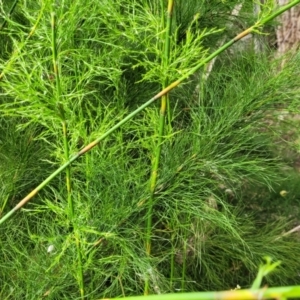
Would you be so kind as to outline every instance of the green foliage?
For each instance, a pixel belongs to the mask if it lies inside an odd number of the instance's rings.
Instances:
[[[257,265],[265,255],[284,262],[275,273],[263,280],[272,284],[292,284],[297,281],[299,241],[281,234],[294,222],[283,214],[279,220],[260,218],[256,209],[250,209],[249,202],[262,202],[251,192],[263,190],[265,199],[271,202],[270,193],[282,179],[285,162],[274,149],[274,140],[281,136],[280,128],[268,126],[265,114],[283,105],[295,107],[299,100],[299,56],[280,69],[279,62],[270,63],[270,53],[257,54],[235,50],[219,57],[210,73],[203,69],[169,94],[170,116],[163,121],[157,105],[152,105],[110,135],[85,156],[73,163],[70,171],[71,191],[67,188],[65,174],[60,175],[14,218],[1,225],[1,261],[0,276],[2,283],[1,298],[7,297],[36,299],[48,295],[54,299],[118,297],[143,294],[146,281],[150,293],[160,294],[168,292],[231,289],[238,284],[245,287],[255,278]],[[16,11],[20,18],[6,16],[7,24],[0,32],[3,43],[0,50],[0,147],[1,213],[5,214],[26,193],[75,153],[109,129],[166,84],[189,72],[210,53],[210,48],[216,48],[216,42],[231,34],[235,27],[224,29],[224,14],[231,22],[231,13],[238,1],[206,1],[177,1],[170,31],[167,35],[163,1],[90,1],[84,4],[78,0],[58,3],[29,1],[17,4]],[[159,163],[154,189],[148,188],[154,162],[158,157]],[[237,21],[247,24],[250,7],[245,7]],[[54,11],[56,16],[55,29],[51,28],[51,15]],[[169,55],[164,51],[167,38],[171,42]],[[152,250],[147,252],[145,243],[150,236]],[[144,226],[151,216],[150,234]],[[277,213],[283,203],[272,203]],[[70,211],[70,198],[75,212]]]

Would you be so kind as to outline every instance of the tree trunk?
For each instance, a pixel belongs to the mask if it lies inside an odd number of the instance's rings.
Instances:
[[[278,50],[278,55],[280,56],[290,50],[295,51],[299,48],[300,34],[300,6],[297,5],[280,16],[279,19],[280,25],[277,27],[276,32]],[[278,0],[278,4],[281,6],[288,4],[291,1],[287,0]]]

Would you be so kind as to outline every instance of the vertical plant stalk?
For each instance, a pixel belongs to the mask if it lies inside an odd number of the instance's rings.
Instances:
[[[164,54],[163,63],[164,69],[168,68],[170,57],[171,35],[171,30],[173,15],[174,5],[174,1],[176,0],[169,0],[168,2],[167,17],[167,24],[163,23],[163,26],[166,27],[165,33]],[[167,109],[169,130],[171,131],[172,129],[172,117],[170,103],[169,93],[166,93],[168,94],[162,96],[161,103],[161,109],[162,109],[164,105]],[[173,284],[174,272],[175,254],[173,250],[174,235],[172,232],[172,237],[171,241],[172,245],[172,249],[170,261],[170,287],[172,290]],[[169,80],[167,76],[164,80],[163,85],[163,89],[165,89],[169,84]],[[164,17],[164,14],[162,10],[162,14]],[[162,0],[162,4],[164,1]],[[163,136],[163,131],[162,134]]]
[[[60,78],[60,74],[58,61],[57,48],[57,40],[56,31],[57,33],[56,24],[56,16],[54,12],[52,12],[51,15],[52,40],[52,49],[53,67],[55,79],[56,91],[56,100],[58,108],[58,112],[62,122],[63,139],[65,160],[68,161],[69,159],[69,154],[68,133],[67,122],[64,109],[62,102],[62,95]],[[71,171],[70,166],[66,168],[66,182],[67,194],[69,214],[73,220],[74,214],[73,200],[71,196]]]
[[[76,230],[74,238],[75,238],[77,254],[78,263],[77,270],[77,278],[79,286],[80,293],[81,299],[83,299],[85,298],[84,287],[83,268],[82,258],[81,249],[81,238],[80,233]]]
[[[237,35],[217,50],[201,61],[193,68],[177,80],[173,82],[165,88],[135,110],[129,114],[99,137],[92,142],[87,145],[73,156],[66,162],[51,174],[33,190],[27,195],[12,209],[5,215],[0,219],[0,225],[10,218],[13,214],[21,208],[27,203],[41,190],[46,186],[59,174],[67,168],[76,160],[81,156],[88,152],[97,145],[108,136],[130,120],[140,112],[164,95],[168,93],[179,85],[215,57],[224,51],[244,37],[251,33],[255,33],[259,28],[287,10],[296,5],[300,3],[300,0],[295,0],[288,4],[269,16],[262,19],[252,26]],[[2,72],[0,76],[0,80],[2,74],[5,74]]]
[[[167,69],[169,64],[170,57],[170,53],[171,33],[172,19],[173,15],[174,1],[176,0],[169,0],[168,5],[167,16],[167,20],[165,36],[164,50],[164,54],[163,63],[164,69]],[[167,93],[166,95],[162,96],[162,101],[164,100],[165,101],[167,106],[168,120],[168,124],[171,131],[172,127],[171,126],[172,116],[170,104],[169,94]],[[165,89],[169,84],[169,80],[167,76],[165,77],[163,84],[163,89]]]
[[[69,153],[68,130],[66,117],[64,108],[62,102],[62,93],[60,77],[60,72],[58,60],[57,49],[58,49],[57,40],[56,14],[52,11],[51,16],[52,42],[52,49],[53,67],[55,79],[56,91],[56,97],[59,115],[61,119],[62,124],[63,138],[64,152],[65,160],[68,161],[70,157]],[[77,277],[81,298],[84,299],[84,288],[83,273],[81,252],[80,237],[77,231],[75,231],[74,234],[77,252],[78,268],[77,266],[78,273]],[[71,192],[71,168],[69,165],[66,169],[66,185],[67,193],[68,211],[68,215],[71,220],[71,223],[73,223],[74,217],[74,207],[73,200]]]
[[[181,284],[181,292],[183,292],[185,291],[185,287],[186,269],[187,251],[187,231],[189,231],[185,228],[184,227],[184,231],[183,248],[182,266]],[[187,222],[188,218],[188,216],[186,219]]]
[[[173,284],[175,269],[175,251],[176,251],[174,246],[175,242],[175,235],[172,231],[171,236],[170,242],[171,244],[171,248],[170,265],[170,291],[173,292],[174,288]]]
[[[168,98],[168,94],[166,92],[161,98],[160,116],[159,123],[159,132],[157,144],[155,151],[154,158],[150,180],[150,196],[148,206],[146,224],[146,239],[145,244],[146,250],[146,254],[149,258],[151,254],[151,245],[153,205],[158,174],[158,170],[159,166],[164,132],[166,111]],[[165,35],[164,48],[164,55],[162,61],[163,67],[166,69],[169,63],[170,49],[170,41],[171,29],[172,15],[174,3],[174,0],[168,0],[167,23]],[[149,294],[149,279],[147,274],[145,282],[144,294],[147,295]],[[163,86],[164,90],[168,85],[168,79],[164,77]],[[162,5],[162,9],[161,13],[164,14],[163,5],[163,1],[161,1]],[[162,19],[164,22],[164,17]]]

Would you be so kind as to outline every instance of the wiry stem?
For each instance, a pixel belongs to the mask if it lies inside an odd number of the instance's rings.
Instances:
[[[81,248],[81,244],[80,233],[76,229],[75,236],[76,247],[77,253],[78,265],[77,269],[78,275],[77,281],[78,279],[80,293],[81,299],[84,299],[85,292],[84,291],[84,287],[83,268],[82,259]]]
[[[61,119],[62,124],[63,138],[64,150],[65,160],[68,161],[69,159],[69,150],[68,133],[67,122],[64,109],[62,102],[62,95],[60,75],[58,59],[57,50],[57,39],[56,32],[57,34],[56,21],[56,16],[53,11],[51,15],[52,39],[52,44],[53,66],[54,74],[55,78],[57,103],[59,115]],[[78,280],[80,293],[82,300],[84,297],[84,288],[83,273],[81,251],[80,241],[80,237],[76,230],[75,235],[78,263],[77,272],[78,270]],[[73,199],[71,193],[71,170],[70,165],[66,167],[66,187],[67,191],[68,211],[68,215],[71,219],[72,223],[74,219],[74,208]]]
[[[182,267],[181,284],[181,291],[184,292],[185,290],[185,286],[186,270],[187,252],[187,230],[188,229],[184,228],[184,232],[183,249]],[[187,216],[186,217],[187,219]]]
[[[64,150],[65,160],[68,161],[69,159],[69,152],[68,135],[67,122],[64,109],[62,102],[62,93],[61,88],[60,75],[58,61],[57,49],[56,24],[56,16],[54,12],[51,15],[52,37],[52,45],[53,65],[56,87],[56,93],[57,103],[59,115],[61,119],[62,124],[63,138]],[[67,195],[69,211],[71,218],[75,217],[74,216],[74,212],[73,201],[71,195],[71,171],[69,165],[66,169],[66,181]]]
[[[154,158],[150,180],[150,197],[148,205],[146,229],[146,255],[150,258],[151,252],[151,245],[153,205],[156,186],[162,146],[163,140],[165,122],[165,118],[168,98],[168,94],[164,94],[161,99],[160,117],[159,124],[159,134],[156,148],[156,152]],[[172,15],[174,0],[169,0],[168,5],[167,25],[167,29],[165,35],[164,51],[164,55],[162,63],[164,68],[168,68],[167,67],[169,63],[170,47],[170,41],[171,27]],[[144,294],[148,296],[149,290],[149,280],[146,276]],[[163,89],[167,87],[169,79],[165,78],[163,84]],[[164,14],[164,10],[160,13]]]
[[[169,0],[168,5],[168,10],[167,21],[165,37],[164,54],[164,68],[167,68],[169,64],[170,52],[171,32],[172,20],[174,4],[174,0]],[[162,97],[163,99],[164,97],[167,105],[168,121],[168,123],[171,130],[171,128],[172,116],[170,104],[169,94],[167,94]],[[169,81],[168,77],[165,77],[163,85],[163,89],[167,87],[169,85]]]

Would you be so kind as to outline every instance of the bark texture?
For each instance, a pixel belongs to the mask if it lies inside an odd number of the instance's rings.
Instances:
[[[291,50],[295,51],[299,48],[300,36],[300,5],[297,5],[283,14],[279,18],[280,25],[277,28],[276,32],[278,51],[278,55],[282,55]],[[291,0],[278,0],[278,4],[281,6],[288,4]]]

